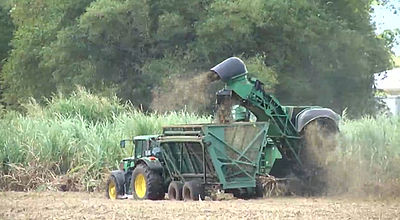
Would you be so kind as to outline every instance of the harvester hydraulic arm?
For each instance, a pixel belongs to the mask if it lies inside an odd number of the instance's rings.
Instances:
[[[265,92],[263,88],[263,83],[256,79],[248,77],[246,68],[240,59],[234,57],[227,59],[210,70],[218,75],[221,80],[225,82],[224,94],[227,91],[231,92],[232,98],[239,100],[241,105],[245,107],[253,113],[257,117],[257,121],[267,121],[271,123],[272,135],[270,137],[279,148],[283,156],[287,159],[298,163],[301,168],[302,164],[299,155],[301,149],[302,143],[300,136],[295,127],[291,121],[289,116],[279,102],[275,97]]]
[[[225,89],[230,90],[239,97],[245,107],[251,111],[256,116],[258,121],[268,121],[276,128],[276,134],[271,137],[275,143],[281,144],[281,151],[290,159],[295,159],[301,166],[301,162],[298,156],[299,154],[301,143],[300,136],[295,127],[291,121],[289,116],[275,97],[265,92],[263,88],[263,84],[258,80],[254,79],[249,79],[246,73],[233,78],[226,83]]]

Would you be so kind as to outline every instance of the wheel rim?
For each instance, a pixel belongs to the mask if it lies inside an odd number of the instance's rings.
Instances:
[[[144,198],[144,197],[146,193],[146,182],[145,178],[143,174],[138,174],[135,179],[135,184],[134,182],[135,187],[135,191],[137,196],[140,198]]]
[[[110,199],[115,200],[117,198],[117,194],[116,185],[113,181],[111,181],[108,188],[108,191]]]

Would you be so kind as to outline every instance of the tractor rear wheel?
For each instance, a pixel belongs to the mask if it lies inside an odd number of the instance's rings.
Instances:
[[[195,201],[200,200],[198,199],[204,200],[205,196],[204,187],[199,181],[195,181],[195,180],[193,181],[189,181],[184,183],[182,191],[183,199],[183,200],[188,201]]]
[[[163,184],[161,175],[154,171],[144,164],[140,164],[133,170],[132,177],[132,193],[134,198],[142,200],[145,199],[155,200],[159,200],[164,198],[165,193],[163,189]]]
[[[182,197],[183,183],[175,181],[173,181],[169,184],[168,191],[168,196],[169,200],[182,200]]]

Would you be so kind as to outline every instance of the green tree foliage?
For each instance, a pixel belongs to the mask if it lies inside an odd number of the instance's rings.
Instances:
[[[141,104],[147,107],[151,102],[151,90],[162,83],[164,78],[175,74],[182,73],[183,69],[170,69],[171,65],[175,67],[189,66],[194,62],[188,53],[188,46],[195,36],[194,22],[199,14],[196,9],[200,7],[196,1],[176,1],[164,2],[141,0],[119,1],[120,0],[104,1],[98,0],[92,4],[80,18],[77,26],[66,29],[58,33],[58,40],[51,45],[46,57],[46,62],[59,87],[68,92],[74,89],[74,84],[81,84],[94,90],[101,90],[105,88],[114,88],[118,95],[125,99],[131,99],[134,104]]]
[[[0,72],[2,68],[2,60],[6,58],[8,53],[10,49],[10,45],[9,44],[11,40],[14,28],[9,12],[10,8],[8,1],[3,1],[5,2],[0,2]]]
[[[152,40],[150,34],[151,21],[148,16],[150,12],[150,8],[145,0],[133,1],[112,1],[104,0],[94,2],[80,18],[77,26],[63,31],[59,33],[59,40],[53,44],[48,52],[47,57],[48,66],[54,74],[56,82],[62,86],[64,90],[68,91],[74,88],[74,84],[83,84],[88,87],[94,89],[100,89],[103,87],[111,87],[113,82],[120,88],[119,95],[126,98],[132,98],[133,94],[138,97],[144,96],[148,86],[151,85],[151,80],[146,78],[140,71],[147,58],[152,52]],[[53,56],[54,50],[57,55]],[[153,77],[149,73],[148,77]]]
[[[4,100],[10,104],[15,104],[24,98],[31,97],[40,98],[43,96],[50,96],[52,92],[56,92],[56,87],[52,73],[46,70],[43,57],[46,50],[57,38],[57,32],[63,29],[75,24],[75,20],[85,9],[91,0],[82,0],[78,1],[70,0],[50,0],[46,1],[30,0],[19,0],[13,2],[12,17],[16,30],[11,43],[13,49],[8,60],[3,69],[3,80],[5,85]]]
[[[303,104],[315,104],[334,107],[338,112],[349,106],[351,114],[368,113],[374,108],[372,93],[373,73],[381,71],[389,66],[389,54],[382,41],[376,38],[373,31],[373,27],[369,24],[368,1],[261,1],[242,0],[229,2],[217,1],[210,6],[210,12],[211,16],[198,26],[200,41],[204,45],[211,45],[205,53],[212,60],[217,59],[221,55],[226,56],[243,52],[247,54],[257,53],[261,51],[265,53],[265,62],[276,69],[278,73],[278,79],[277,94],[284,103]]]
[[[16,3],[12,15],[17,30],[12,42],[13,50],[3,72],[3,77],[7,86],[5,100],[11,104],[30,96],[36,97],[47,96],[56,91],[68,93],[74,90],[76,83],[98,92],[115,92],[121,97],[145,108],[152,106],[153,95],[179,96],[174,89],[177,83],[194,83],[186,79],[196,78],[201,73],[230,56],[239,56],[247,63],[251,74],[265,82],[269,91],[275,93],[284,104],[303,105],[318,105],[331,107],[340,112],[347,107],[352,116],[374,112],[373,86],[373,73],[387,69],[390,65],[390,45],[381,37],[375,36],[369,13],[373,0],[301,0],[297,1],[281,0],[204,0],[200,1],[190,0],[82,0],[76,1],[46,0],[21,0]],[[180,104],[174,108],[183,108]]]

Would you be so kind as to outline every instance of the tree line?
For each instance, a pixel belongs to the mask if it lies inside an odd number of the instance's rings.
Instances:
[[[391,43],[384,34],[376,37],[374,24],[370,22],[370,12],[372,4],[387,1],[356,0],[186,0],[7,0],[0,2],[0,27],[1,97],[4,105],[14,109],[30,97],[42,101],[56,93],[68,94],[74,91],[77,85],[83,86],[94,92],[105,95],[115,93],[122,99],[148,110],[158,110],[155,100],[160,101],[159,95],[180,98],[176,88],[183,84],[193,84],[198,75],[230,56],[238,56],[248,64],[249,72],[266,83],[268,90],[277,96],[283,104],[300,105],[316,105],[330,107],[339,112],[347,108],[349,114],[355,116],[376,112],[376,104],[373,95],[373,74],[390,68],[392,64],[390,48]],[[195,99],[188,99],[186,103],[175,105],[169,110],[178,110],[187,105],[193,106],[193,111],[209,112],[212,101],[197,103]]]

